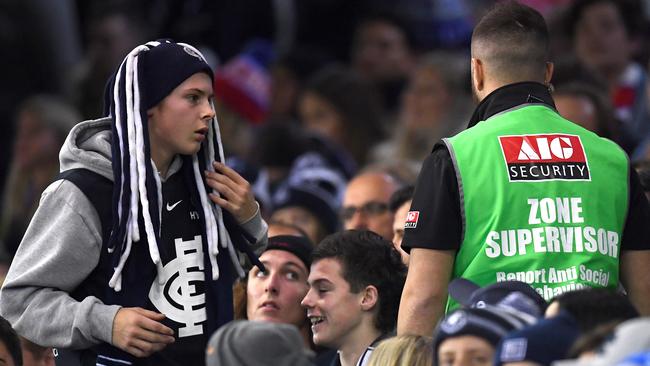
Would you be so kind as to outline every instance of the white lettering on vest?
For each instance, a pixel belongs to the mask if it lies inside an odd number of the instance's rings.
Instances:
[[[551,224],[556,222],[561,223],[583,223],[584,219],[582,216],[582,198],[578,197],[559,197],[554,199],[550,198],[544,198],[540,199],[532,198],[527,199],[527,203],[530,207],[528,223],[534,225],[542,223]]]

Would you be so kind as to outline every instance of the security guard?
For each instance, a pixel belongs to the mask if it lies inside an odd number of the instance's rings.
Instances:
[[[473,91],[479,102],[467,130],[436,145],[424,164],[418,180],[413,202],[405,226],[403,246],[411,255],[408,275],[400,306],[397,332],[430,335],[437,319],[442,315],[447,299],[447,286],[450,278],[464,277],[480,285],[511,280],[526,281],[548,300],[563,292],[585,287],[617,288],[620,279],[641,313],[650,314],[650,278],[649,209],[638,180],[625,154],[617,145],[562,118],[556,110],[548,88],[554,67],[548,60],[548,32],[543,18],[537,11],[512,1],[497,5],[483,17],[472,33],[471,68]],[[446,306],[450,309],[458,305],[450,301]]]

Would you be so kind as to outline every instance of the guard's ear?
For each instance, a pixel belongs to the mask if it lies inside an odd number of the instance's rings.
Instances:
[[[361,306],[362,310],[366,311],[370,311],[374,308],[378,301],[378,291],[376,287],[372,285],[368,285],[363,291],[363,295],[361,299]]]
[[[546,86],[550,85],[554,70],[554,66],[553,62],[546,62],[545,70],[544,83]]]
[[[472,82],[474,89],[477,93],[481,92],[485,87],[485,73],[484,66],[483,62],[479,59],[475,58],[471,58],[471,72]]]

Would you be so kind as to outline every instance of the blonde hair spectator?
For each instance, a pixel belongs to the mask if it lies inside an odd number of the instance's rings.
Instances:
[[[433,342],[432,338],[418,335],[405,335],[403,336],[393,337],[381,342],[373,352],[369,362],[368,366],[433,366]]]

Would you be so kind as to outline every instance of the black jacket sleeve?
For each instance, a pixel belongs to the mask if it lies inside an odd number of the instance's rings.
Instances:
[[[634,169],[630,167],[629,186],[629,198],[628,213],[624,228],[621,246],[621,250],[650,250],[650,210],[647,199],[640,183],[638,175]]]
[[[460,199],[458,185],[455,171],[451,157],[447,148],[443,143],[437,143],[432,152],[425,160],[417,180],[411,208],[411,212],[417,212],[417,221],[407,223],[402,248],[409,253],[411,248],[422,248],[444,250],[455,250],[459,248],[462,236],[462,221],[460,211]],[[410,216],[415,218],[415,213]]]

